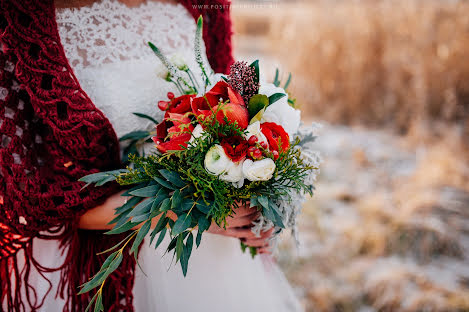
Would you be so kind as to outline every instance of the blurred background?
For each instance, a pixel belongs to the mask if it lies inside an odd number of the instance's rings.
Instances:
[[[316,145],[324,158],[315,196],[304,206],[299,226],[301,246],[297,249],[292,241],[286,238],[282,241],[277,258],[307,311],[469,311],[469,2],[453,0],[330,0],[299,2],[295,1],[234,1],[232,9],[235,30],[234,45],[236,58],[248,60],[261,59],[261,71],[273,73],[278,66],[286,79],[289,70],[293,76],[290,92],[296,97],[306,121],[317,121],[323,124]]]

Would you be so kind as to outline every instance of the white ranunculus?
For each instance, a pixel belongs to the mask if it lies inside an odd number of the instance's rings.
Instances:
[[[259,143],[264,142],[268,143],[268,142],[264,134],[261,132],[260,123],[261,122],[257,121],[247,127],[245,137],[246,141],[247,140],[252,136],[256,136],[258,139],[258,141]]]
[[[301,112],[295,109],[288,104],[288,95],[284,89],[280,87],[276,87],[275,85],[271,83],[261,82],[259,90],[259,94],[263,94],[269,97],[276,93],[282,93],[286,94],[286,95],[267,107],[261,119],[261,122],[273,122],[282,126],[289,135],[291,139],[296,132],[297,132],[300,125],[301,116]]]
[[[277,124],[283,127],[292,140],[294,134],[298,131],[300,125],[301,119],[301,114],[300,110],[295,109],[288,104],[280,100],[267,107],[261,119],[261,122],[272,122]]]
[[[200,124],[198,124],[194,129],[192,132],[191,139],[190,137],[189,144],[192,145],[195,140],[200,137],[204,134],[204,130]]]
[[[224,173],[220,175],[220,179],[224,181],[230,182],[237,183],[244,179],[243,168],[243,162],[239,162],[237,163],[231,162],[230,166],[227,169]]]
[[[265,95],[268,97],[272,96],[273,94],[280,93],[287,94],[276,102],[283,102],[287,104],[288,104],[288,95],[286,91],[282,88],[280,87],[276,87],[273,83],[261,82],[260,84],[258,93],[261,94]]]
[[[246,159],[243,164],[243,173],[246,178],[251,181],[267,181],[271,179],[276,168],[275,164],[273,160],[269,158],[266,158],[261,160],[253,161],[249,159]]]
[[[232,162],[226,154],[222,146],[216,144],[210,148],[205,157],[204,163],[206,171],[214,175],[219,175],[223,173],[228,169]]]

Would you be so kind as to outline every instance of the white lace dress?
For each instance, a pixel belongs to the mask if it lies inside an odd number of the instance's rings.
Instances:
[[[182,5],[150,1],[137,7],[129,7],[115,0],[103,0],[89,6],[76,9],[57,9],[57,19],[61,40],[68,58],[82,87],[96,105],[109,119],[119,137],[129,132],[150,127],[149,123],[133,116],[131,112],[140,112],[162,119],[156,105],[159,99],[165,99],[168,91],[177,92],[173,85],[159,76],[162,65],[146,44],[149,40],[162,49],[166,55],[179,54],[191,68],[196,69],[193,48],[193,39],[195,31],[195,21]],[[183,277],[180,266],[171,265],[172,256],[163,256],[165,241],[157,251],[145,244],[139,255],[139,261],[146,275],[138,268],[134,288],[134,304],[136,311],[169,311],[173,312],[184,311],[259,311],[280,312],[301,310],[289,285],[271,258],[258,256],[254,260],[247,254],[242,254],[238,240],[206,233],[200,247],[194,251],[190,261],[187,277]],[[58,242],[36,240],[34,251],[39,263],[47,267],[59,266],[64,259],[59,254]],[[47,274],[54,287],[49,294],[41,311],[62,311],[64,301],[55,297],[56,287],[59,277],[59,273]],[[40,295],[44,294],[50,285],[37,275],[32,284]]]

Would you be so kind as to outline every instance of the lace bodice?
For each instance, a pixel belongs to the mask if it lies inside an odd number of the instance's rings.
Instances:
[[[96,105],[109,119],[119,137],[131,131],[148,129],[152,123],[134,116],[132,112],[145,113],[160,120],[163,114],[157,108],[157,101],[166,99],[167,91],[178,93],[173,84],[164,80],[165,69],[159,60],[148,46],[146,42],[151,41],[162,50],[165,55],[182,58],[191,69],[198,75],[194,52],[195,22],[183,5],[150,1],[136,7],[129,7],[116,0],[101,0],[89,6],[77,8],[57,9],[57,21],[62,43],[68,59],[82,87]]]

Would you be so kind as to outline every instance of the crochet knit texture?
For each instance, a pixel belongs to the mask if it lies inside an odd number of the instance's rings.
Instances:
[[[58,33],[53,0],[0,0],[0,287],[0,311],[4,311],[1,304],[6,301],[7,311],[34,311],[39,309],[43,301],[28,284],[31,271],[44,272],[60,270],[61,276],[58,294],[47,294],[64,298],[68,301],[63,311],[84,311],[92,294],[76,295],[78,287],[98,271],[107,256],[95,254],[112,246],[123,238],[118,236],[103,236],[101,231],[86,231],[77,228],[78,218],[88,210],[102,203],[105,199],[119,190],[117,184],[82,189],[83,183],[77,181],[81,176],[100,171],[120,168],[119,147],[116,135],[108,119],[95,106],[80,86],[65,56]],[[183,0],[183,4],[195,19],[202,14],[204,18],[204,38],[208,58],[213,69],[217,72],[226,72],[233,61],[231,50],[231,25],[227,0],[191,1]],[[103,291],[105,311],[133,311],[132,300],[132,291],[135,269],[133,257],[126,255],[119,270],[112,276]],[[59,268],[46,268],[35,262],[33,255],[33,238],[60,240],[66,255],[65,263]]]

